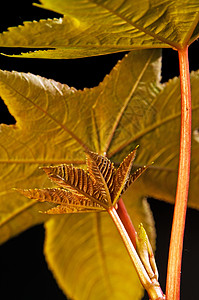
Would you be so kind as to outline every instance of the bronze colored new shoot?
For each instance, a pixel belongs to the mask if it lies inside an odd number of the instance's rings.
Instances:
[[[18,189],[18,191],[29,198],[42,202],[46,201],[56,205],[43,213],[50,214],[83,213],[108,211],[120,234],[136,270],[142,284],[147,291],[151,300],[165,299],[157,280],[158,278],[154,258],[151,247],[144,229],[139,233],[137,242],[138,252],[134,248],[136,233],[133,227],[134,234],[130,238],[128,234],[129,228],[134,226],[129,221],[127,231],[115,208],[118,207],[118,202],[125,190],[147,169],[147,165],[130,174],[131,169],[136,155],[137,146],[122,162],[117,169],[111,161],[105,156],[86,150],[86,156],[87,172],[82,169],[73,167],[74,166],[64,164],[56,166],[43,167],[43,169],[50,179],[59,186],[58,188],[36,189],[28,189],[26,190]],[[123,215],[124,206],[119,205],[118,211]],[[135,240],[133,242],[131,238]]]

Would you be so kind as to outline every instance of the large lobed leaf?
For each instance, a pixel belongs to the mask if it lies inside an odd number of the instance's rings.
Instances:
[[[153,161],[156,163],[125,193],[127,207],[136,226],[141,221],[152,235],[153,222],[143,197],[148,195],[171,202],[174,200],[178,161],[178,150],[180,126],[180,96],[179,79],[175,78],[165,85],[160,84],[161,56],[159,50],[145,50],[128,54],[112,71],[98,87],[77,91],[54,81],[30,74],[0,71],[0,94],[17,122],[14,126],[1,125],[0,140],[1,149],[0,154],[1,173],[0,184],[0,212],[1,223],[0,232],[1,242],[37,223],[45,221],[47,234],[45,248],[46,256],[50,266],[64,291],[76,299],[111,299],[111,287],[116,285],[118,295],[124,295],[121,299],[140,299],[141,287],[136,295],[132,286],[139,286],[137,276],[133,273],[129,264],[128,257],[118,236],[105,213],[96,214],[50,217],[35,213],[39,210],[45,210],[44,204],[38,205],[15,192],[12,188],[49,188],[53,187],[39,166],[56,165],[63,163],[84,167],[85,163],[85,150],[89,149],[99,153],[105,153],[117,165],[136,145],[140,145],[137,158],[135,162],[137,166],[142,166]],[[198,174],[198,157],[199,145],[197,137],[199,103],[197,95],[199,75],[196,71],[191,77],[193,100],[193,125],[194,137],[192,147],[192,164],[189,203],[191,207],[199,208],[197,196]],[[117,262],[118,255],[122,264],[122,268]],[[78,285],[74,281],[77,277]],[[98,281],[100,277],[101,287]],[[114,298],[120,297],[114,294]]]
[[[23,218],[20,214],[21,210],[26,212],[26,206],[30,207],[30,201],[19,195],[11,188],[50,188],[50,182],[42,170],[38,170],[39,166],[52,164],[57,165],[61,163],[80,165],[85,164],[85,146],[91,150],[100,153],[115,151],[125,139],[129,139],[125,130],[123,130],[126,113],[127,106],[132,103],[132,96],[136,96],[145,81],[146,85],[144,98],[149,99],[154,97],[154,93],[158,92],[157,88],[150,87],[152,81],[155,86],[160,70],[160,53],[155,51],[143,51],[145,52],[131,54],[123,62],[118,64],[111,73],[98,87],[81,91],[76,91],[65,85],[30,74],[0,71],[0,93],[11,113],[15,118],[17,122],[14,126],[1,125],[0,137],[1,141],[1,174],[5,174],[1,178],[1,202],[4,208],[1,218],[5,228],[16,219],[23,224]],[[134,111],[135,127],[138,118],[143,118]],[[144,112],[147,105],[146,101],[142,100]],[[14,235],[18,227],[20,232],[20,226],[16,226],[16,230],[12,230]],[[127,85],[124,90],[123,82],[126,81]],[[7,200],[7,190],[9,194],[9,204]],[[132,145],[131,150],[135,148],[135,141]],[[2,233],[0,238],[4,240]],[[139,60],[140,54],[143,59]],[[5,239],[10,237],[5,235]]]
[[[42,4],[37,6],[57,12],[63,15],[63,18],[43,20],[39,22],[25,22],[23,26],[9,28],[9,31],[0,35],[0,47],[13,47],[40,48],[36,52],[22,53],[21,57],[38,58],[52,58],[54,59],[73,58],[98,55],[135,49],[138,48],[161,48],[168,47],[180,49],[192,42],[199,36],[198,32],[199,4],[197,0],[177,0],[173,1],[169,0],[127,0],[123,1],[117,0],[55,0],[41,0]],[[39,50],[43,48],[46,50]]]

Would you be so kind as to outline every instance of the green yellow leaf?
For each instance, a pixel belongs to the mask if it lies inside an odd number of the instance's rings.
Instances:
[[[39,166],[63,163],[72,163],[76,166],[85,166],[85,146],[94,151],[102,153],[109,149],[109,145],[114,136],[117,125],[130,98],[124,101],[129,89],[121,92],[109,108],[107,99],[113,100],[115,96],[110,94],[110,87],[115,88],[120,72],[124,77],[129,65],[135,60],[135,70],[129,69],[131,74],[129,80],[136,76],[130,89],[130,94],[137,88],[138,82],[137,76],[140,72],[142,79],[149,77],[156,82],[157,67],[160,63],[160,53],[155,51],[143,51],[142,56],[142,63],[137,63],[138,56],[130,55],[122,71],[120,63],[104,81],[96,88],[77,91],[59,83],[29,74],[0,71],[0,94],[17,122],[15,126],[2,125],[0,135],[1,152],[0,161],[2,175],[0,185],[3,196],[0,202],[1,212],[6,211],[1,217],[0,237],[7,228],[13,229],[3,238],[2,242],[23,230],[41,221],[47,215],[35,214],[35,210],[42,211],[47,208],[43,206],[37,207],[35,202],[29,200],[10,189],[14,187],[23,189],[28,188],[49,188],[53,186]],[[142,204],[141,196],[139,196],[137,202],[133,202],[131,211],[134,215],[136,205],[138,211],[135,219],[144,222],[142,217],[145,213]],[[91,236],[100,248],[104,248],[91,232]],[[133,274],[133,282],[139,286],[139,279]],[[82,223],[82,227],[87,226],[91,229],[92,223],[87,222],[85,218],[86,224]],[[123,246],[122,241],[117,245],[119,253]],[[122,255],[128,264],[128,256],[124,251]],[[142,292],[141,286],[137,294],[138,300]],[[28,212],[26,208],[33,202],[33,206]],[[23,216],[29,212],[28,222]],[[63,232],[63,238],[67,239],[67,233]],[[37,216],[31,224],[32,216]],[[73,237],[81,243],[82,239]],[[105,224],[106,231],[110,231],[110,236],[112,229],[107,229]],[[65,221],[72,216],[65,216]],[[80,250],[84,251],[85,243]],[[120,269],[120,265],[116,265],[116,269]],[[73,219],[76,227],[77,220]],[[61,222],[57,219],[57,225]],[[95,294],[90,297],[96,298]],[[131,293],[135,293],[133,288]]]
[[[117,27],[119,22],[121,26],[125,29],[129,26],[127,32],[130,28],[134,30],[131,36],[132,40],[132,44],[134,44],[133,39],[142,36],[142,44],[144,35],[146,38],[145,44],[151,45],[155,44],[157,39],[162,45],[168,44],[173,47],[183,47],[191,35],[198,22],[199,5],[197,0],[190,1],[188,0],[177,0],[174,2],[170,0],[162,0],[157,2],[156,0],[144,0],[128,1],[128,0],[120,2],[119,0],[89,0],[85,1],[79,0],[55,0],[41,0],[40,2],[42,3],[40,7],[52,10],[64,15],[71,16],[76,20],[83,23],[92,22],[92,24],[98,24],[102,26],[102,21],[106,27],[111,23]],[[147,41],[150,36],[150,42]]]
[[[189,42],[189,45],[195,41],[195,40],[199,38],[199,23],[198,23],[194,30],[194,31]]]
[[[173,203],[175,194],[177,178],[178,159],[179,155],[180,123],[180,82],[179,78],[175,78],[169,81],[153,102],[153,113],[146,114],[149,116],[141,122],[137,124],[138,131],[134,133],[134,137],[122,145],[119,149],[124,149],[123,145],[127,150],[131,144],[135,139],[143,151],[138,151],[138,155],[136,160],[140,165],[144,164],[146,160],[156,162],[149,168],[148,172],[142,175],[137,182],[144,194]],[[191,171],[191,177],[189,193],[188,205],[193,208],[199,209],[199,202],[197,197],[197,193],[199,170],[198,166],[199,162],[198,158],[199,144],[197,136],[199,125],[198,121],[199,111],[198,92],[199,72],[191,72],[192,100],[192,137],[193,135],[192,144]],[[130,133],[133,128],[130,123],[126,130]],[[114,159],[117,160],[117,154]]]
[[[45,163],[49,164],[53,162],[48,160],[47,156],[51,159],[46,153],[48,138],[54,139],[53,134],[57,135],[57,141],[48,153],[52,154],[56,152],[56,148],[60,141],[59,126],[55,125],[52,116],[43,119],[45,106],[48,106],[48,111],[53,109],[55,116],[58,112],[61,122],[65,114],[62,116],[62,109],[64,102],[63,95],[72,94],[75,90],[59,83],[29,74],[11,73],[1,71],[0,88],[1,92],[1,96],[6,98],[5,102],[8,106],[10,111],[15,117],[17,124],[9,126],[2,124],[0,132],[0,160],[1,170],[0,185],[1,189],[0,193],[1,197],[0,204],[1,209],[0,218],[0,242],[3,242],[20,232],[35,224],[41,223],[47,220],[47,216],[38,214],[38,211],[50,208],[49,204],[42,205],[37,203],[17,194],[12,188],[32,188],[39,187],[43,188],[52,186],[44,173],[39,167]],[[63,159],[64,155],[62,145],[59,152],[54,160],[58,163],[64,162]],[[58,105],[53,105],[54,98],[58,101]],[[54,128],[54,132],[50,129]]]
[[[137,300],[142,298],[143,291],[129,257],[126,253],[126,250],[116,229],[112,221],[106,213],[100,213],[96,214],[72,215],[65,217],[57,218],[57,216],[45,223],[46,233],[45,248],[44,250],[47,261],[59,285],[69,298],[85,300],[90,299],[100,300],[105,299],[133,299]],[[127,207],[135,221],[136,228],[142,219],[146,220],[147,231],[150,232],[153,222],[148,213],[149,208],[146,201],[139,198],[139,193],[134,193],[126,198]],[[150,236],[153,241],[154,237]],[[131,200],[133,196],[134,201]]]
[[[128,61],[118,65],[104,81],[96,88],[77,92],[66,85],[34,75],[14,72],[0,72],[0,94],[11,113],[15,118],[17,122],[14,126],[1,125],[0,141],[1,147],[0,161],[2,175],[0,184],[1,190],[1,232],[1,242],[37,223],[46,220],[46,217],[36,213],[37,218],[35,218],[35,211],[44,210],[33,201],[32,205],[29,200],[13,191],[13,187],[22,189],[31,188],[49,188],[53,186],[39,167],[46,165],[57,165],[61,163],[80,165],[85,164],[85,144],[90,150],[100,153],[107,152],[115,132],[123,113],[139,83],[141,78],[147,82],[158,81],[156,77],[159,52],[153,51],[143,51],[142,56],[142,62],[137,59],[141,56],[135,53]],[[115,84],[120,73],[129,86],[124,90],[119,91]],[[118,96],[110,93],[110,88],[115,89]],[[129,77],[125,75],[127,68],[130,72]],[[133,62],[134,66],[133,70],[128,67]],[[109,105],[107,99],[113,104]],[[16,224],[12,226],[15,220]]]
[[[28,222],[23,221],[22,211],[26,220],[26,210],[33,211],[36,204],[17,194],[12,188],[49,188],[53,186],[39,167],[46,165],[56,165],[64,163],[82,167],[85,163],[85,145],[91,150],[101,154],[105,153],[114,162],[119,164],[136,145],[140,145],[136,161],[137,167],[156,161],[150,169],[150,176],[142,175],[138,181],[142,187],[143,195],[149,195],[172,202],[174,197],[177,174],[180,121],[180,97],[179,82],[177,78],[171,81],[165,86],[160,84],[161,58],[158,50],[144,50],[131,53],[120,62],[98,87],[81,91],[76,91],[65,85],[30,74],[1,71],[0,76],[0,94],[17,122],[14,126],[1,125],[0,139],[1,149],[0,161],[1,165],[1,202],[3,207],[1,215],[1,229],[10,232],[4,236],[7,239],[34,223],[42,221],[44,216],[38,215],[38,220],[30,217]],[[194,138],[192,148],[193,148],[192,177],[189,202],[190,206],[198,208],[198,204],[195,193],[197,178],[197,160],[198,142]],[[198,73],[192,74],[193,99],[193,131],[199,127],[197,123],[198,106],[197,102],[198,82]],[[8,229],[13,220],[22,224]]]
[[[0,35],[0,47],[14,47],[37,48],[38,51],[26,53],[22,53],[20,57],[39,58],[56,58],[58,59],[91,56],[136,49],[155,48],[163,48],[168,47],[181,49],[195,39],[195,32],[192,38],[192,34],[198,23],[199,13],[199,4],[197,0],[177,0],[173,1],[169,0],[141,0],[127,1],[111,0],[107,1],[103,0],[41,0],[42,4],[37,6],[57,12],[63,15],[63,18],[29,22],[25,22],[23,26],[9,28],[9,31]]]
[[[142,200],[144,196],[151,196],[170,202],[174,202],[175,188],[177,175],[180,127],[180,86],[179,79],[175,78],[166,84],[160,84],[161,59],[160,50],[143,50],[138,52],[134,51],[130,53],[120,62],[116,66],[100,85],[94,88],[77,91],[63,84],[34,75],[14,72],[0,71],[0,94],[9,110],[16,120],[16,126],[1,125],[0,138],[1,149],[0,154],[1,176],[0,181],[0,218],[1,225],[0,230],[1,242],[37,223],[46,221],[47,234],[46,247],[46,253],[47,259],[61,287],[69,272],[78,278],[86,280],[75,290],[73,284],[66,283],[64,290],[67,294],[72,295],[78,300],[81,290],[85,298],[90,290],[90,299],[97,299],[95,293],[99,293],[99,297],[106,299],[112,284],[126,284],[127,290],[124,294],[122,286],[117,295],[125,294],[124,300],[129,298],[129,282],[118,283],[119,278],[126,281],[127,276],[132,279],[131,283],[139,279],[133,279],[131,274],[127,275],[129,266],[127,253],[122,254],[122,242],[117,241],[115,229],[110,225],[105,213],[93,214],[69,215],[62,218],[36,214],[36,211],[50,209],[52,206],[46,208],[42,202],[39,207],[33,200],[28,200],[11,188],[29,189],[38,188],[42,189],[55,187],[39,167],[53,165],[57,165],[62,163],[85,167],[85,149],[102,154],[106,153],[116,166],[139,144],[139,150],[135,162],[136,167],[155,162],[124,194],[124,199],[135,224],[142,222],[147,230],[146,222],[152,225],[149,211],[147,217]],[[198,92],[199,86],[199,72],[194,72],[191,77],[193,104],[193,135],[191,181],[189,199],[189,203],[191,207],[199,208],[197,194],[199,167],[198,156],[199,146],[197,133],[199,126],[198,120],[199,108]],[[111,282],[104,292],[92,281],[92,274],[98,280],[99,274],[96,270],[100,271],[102,276],[106,273]],[[73,270],[71,264],[69,269],[63,269],[64,265],[70,263],[67,258],[61,255],[63,244],[69,245],[67,241],[74,242],[74,248],[67,249],[67,255],[77,259]],[[117,253],[122,256],[122,266],[117,263]],[[99,258],[101,267],[94,265],[94,260],[97,264],[96,254]],[[85,252],[93,247],[95,252]],[[108,241],[113,235],[116,245],[112,240]],[[83,259],[88,259],[84,266]],[[100,234],[96,234],[96,230],[100,230]],[[130,296],[135,292],[131,289]],[[103,259],[107,262],[104,267]],[[110,247],[112,252],[108,255]],[[85,294],[83,289],[86,284]],[[82,252],[83,258],[79,257]],[[91,277],[86,276],[90,273]]]

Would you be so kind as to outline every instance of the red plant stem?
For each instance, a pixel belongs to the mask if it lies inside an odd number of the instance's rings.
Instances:
[[[162,291],[158,283],[153,281],[153,279],[150,279],[148,274],[145,269],[129,237],[127,232],[118,215],[117,212],[114,207],[110,207],[108,211],[108,212],[117,228],[123,241],[125,246],[134,265],[136,271],[143,286],[147,291],[150,298],[150,300],[161,300],[165,299],[165,296]]]
[[[189,71],[188,50],[188,46],[184,49],[178,51],[179,59],[180,74],[181,90],[181,126],[180,151],[178,177],[176,196],[171,236],[169,254],[167,274],[166,293],[166,300],[180,300],[180,286],[181,268],[181,264],[183,245],[184,232],[186,215],[187,203],[189,184],[190,164],[191,142],[191,99],[190,78]]]
[[[128,234],[136,250],[136,239],[137,233],[134,227],[130,217],[127,211],[123,201],[121,197],[120,199],[117,204],[118,204],[117,212]]]

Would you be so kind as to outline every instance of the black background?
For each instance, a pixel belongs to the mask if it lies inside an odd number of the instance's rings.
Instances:
[[[41,224],[8,241],[0,247],[0,295],[1,299],[10,299],[31,300],[36,299],[61,300],[66,298],[58,287],[52,275],[48,270],[43,254],[44,229]],[[124,56],[124,53],[74,60],[41,60],[9,58],[10,57],[0,56],[0,69],[13,70],[38,74],[47,78],[51,78],[79,89],[96,86],[120,59]],[[199,262],[198,258],[199,248],[198,236],[199,222],[199,212],[188,208],[185,235],[182,274],[182,279],[181,284],[182,288],[181,297],[182,300],[191,300],[198,299],[198,274]],[[173,206],[153,199],[148,199],[155,218],[157,234],[157,245],[156,258],[160,275],[160,281],[163,291],[165,288],[168,248],[172,220]],[[5,2],[0,11],[0,31],[6,30],[10,26],[16,26],[20,24],[24,21],[59,17],[59,15],[52,12],[48,12],[32,6],[32,1],[26,0],[11,4]],[[177,53],[170,49],[163,49],[162,82],[179,75]],[[198,55],[199,45],[197,41],[189,48],[190,66],[190,70],[195,70],[199,69]],[[14,119],[9,113],[4,105],[2,100],[0,100],[0,123],[10,124],[15,123]],[[0,52],[7,53],[13,53],[13,50],[0,48]],[[16,48],[15,53],[20,52]],[[149,299],[145,294],[145,299]]]

